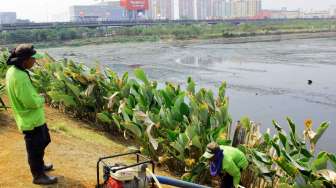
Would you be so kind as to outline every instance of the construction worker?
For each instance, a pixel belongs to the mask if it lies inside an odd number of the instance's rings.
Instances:
[[[240,187],[239,185],[241,177],[241,171],[247,168],[248,164],[248,161],[246,157],[243,152],[236,148],[229,146],[219,146],[217,143],[213,142],[207,145],[206,151],[203,155],[203,157],[209,160],[210,164],[210,172],[213,177],[217,176],[221,176],[221,188],[225,188]]]
[[[25,143],[28,157],[28,161],[33,178],[33,183],[38,184],[45,185],[57,183],[57,177],[48,176],[44,173],[53,169],[53,164],[45,165],[43,161],[45,149],[50,142],[49,130],[45,122],[44,105],[44,98],[38,94],[32,84],[29,72],[27,70],[33,68],[37,58],[42,56],[36,52],[32,44],[21,44],[11,51],[7,64],[10,66],[6,75],[6,83],[8,96],[17,126],[20,132],[24,134]]]

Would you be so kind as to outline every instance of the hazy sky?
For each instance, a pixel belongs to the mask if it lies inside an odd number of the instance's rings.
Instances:
[[[77,4],[92,4],[98,2],[93,0],[0,0],[0,11],[16,11],[19,18],[30,19],[34,21],[43,21],[64,20],[68,18],[69,10],[69,6]],[[313,10],[322,9],[327,9],[331,5],[336,5],[336,0],[263,0],[263,9],[279,9],[282,7],[286,7],[289,9],[296,9],[301,8],[306,10],[315,9]]]

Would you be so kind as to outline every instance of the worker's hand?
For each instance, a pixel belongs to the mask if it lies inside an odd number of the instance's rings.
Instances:
[[[246,188],[240,185],[238,185],[237,188]]]

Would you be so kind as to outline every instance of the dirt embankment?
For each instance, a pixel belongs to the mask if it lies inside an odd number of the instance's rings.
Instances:
[[[73,188],[80,187],[94,187],[96,182],[96,163],[99,157],[125,152],[128,150],[124,142],[120,142],[103,133],[90,128],[90,125],[70,118],[54,109],[46,107],[47,122],[51,133],[52,143],[47,147],[45,161],[54,163],[55,170],[48,174],[59,177],[59,184],[45,187],[69,187]],[[28,188],[41,187],[32,184],[32,180],[28,166],[24,140],[23,135],[18,132],[14,121],[11,116],[10,112],[0,112],[0,188],[15,188],[30,187]],[[129,158],[118,159],[125,163],[134,162],[134,158]],[[168,175],[162,171],[158,173]]]

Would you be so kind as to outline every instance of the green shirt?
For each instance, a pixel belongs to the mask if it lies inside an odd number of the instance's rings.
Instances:
[[[235,187],[237,187],[239,185],[241,176],[241,170],[245,170],[246,169],[248,165],[248,161],[246,157],[245,158],[245,154],[238,149],[233,147],[227,146],[221,146],[219,147],[223,150],[224,156],[222,164],[222,170],[226,172],[233,177],[233,182]]]
[[[27,73],[19,69],[12,65],[8,70],[6,76],[6,86],[7,92],[11,107],[13,111],[15,120],[20,131],[28,131],[32,130],[36,127],[43,125],[45,123],[44,106],[44,98],[38,94],[33,86]]]

